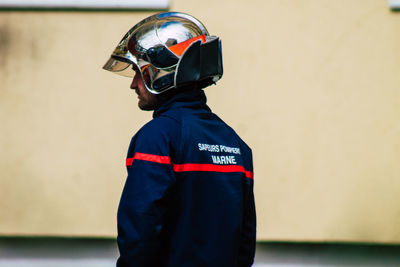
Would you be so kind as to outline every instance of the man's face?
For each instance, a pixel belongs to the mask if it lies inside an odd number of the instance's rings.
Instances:
[[[141,76],[139,72],[137,70],[136,73],[134,77],[130,86],[131,89],[134,89],[138,96],[138,105],[141,110],[145,110],[147,111],[154,110],[157,106],[157,100],[156,95],[153,94],[148,91],[145,86]]]

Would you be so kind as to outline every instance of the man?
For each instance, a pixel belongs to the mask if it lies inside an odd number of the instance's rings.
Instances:
[[[256,222],[253,191],[252,153],[250,149],[233,130],[214,114],[206,104],[206,98],[202,89],[214,83],[222,77],[221,43],[217,37],[209,35],[204,25],[190,15],[174,12],[153,15],[136,24],[123,38],[103,68],[133,78],[131,85],[138,95],[138,107],[143,110],[154,110],[153,119],[139,130],[131,141],[126,162],[128,175],[122,194],[118,211],[118,246],[121,253],[116,266],[158,266],[216,266],[220,267],[251,266],[254,258],[255,248]]]

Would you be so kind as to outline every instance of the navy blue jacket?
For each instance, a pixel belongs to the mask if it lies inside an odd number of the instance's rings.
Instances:
[[[121,253],[116,266],[194,267],[196,266],[219,267],[252,266],[255,252],[256,222],[253,188],[253,170],[251,149],[243,142],[237,134],[210,110],[206,104],[206,98],[202,89],[178,94],[162,104],[153,114],[153,119],[139,130],[132,139],[126,160],[128,175],[121,198],[118,211],[118,246]]]

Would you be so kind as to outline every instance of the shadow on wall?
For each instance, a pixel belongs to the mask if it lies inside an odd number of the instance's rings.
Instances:
[[[97,267],[114,266],[118,255],[116,240],[112,239],[105,239],[63,238],[15,238],[7,237],[5,238],[0,238],[0,267],[66,267],[74,266]]]
[[[0,267],[65,267],[74,266],[97,267],[115,266],[115,262],[118,256],[118,252],[115,239],[107,239],[47,238],[20,238],[4,237],[0,239]],[[257,244],[257,252],[254,267],[277,266],[382,266],[400,266],[400,245],[370,245],[348,244],[317,244],[295,243],[268,243],[265,242]]]
[[[338,266],[400,266],[400,245],[387,245],[343,244],[319,243],[268,243],[264,242],[257,244],[256,261],[258,267],[265,266]]]

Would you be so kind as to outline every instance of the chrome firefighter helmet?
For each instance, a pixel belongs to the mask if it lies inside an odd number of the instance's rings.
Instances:
[[[196,82],[209,81],[213,84],[222,77],[223,71],[221,46],[221,42],[217,36],[210,36],[207,30],[202,23],[190,15],[178,12],[166,12],[153,15],[141,21],[133,27],[127,32],[113,52],[110,58],[103,67],[103,69],[128,77],[134,77],[135,72],[139,72],[141,75],[147,90],[154,94],[158,94],[173,88],[176,88]]]

